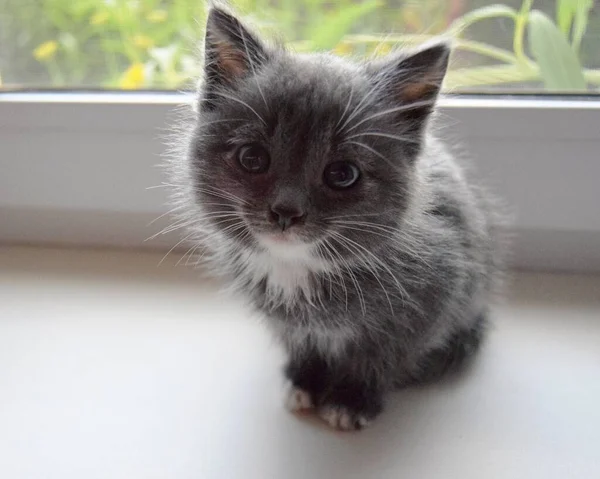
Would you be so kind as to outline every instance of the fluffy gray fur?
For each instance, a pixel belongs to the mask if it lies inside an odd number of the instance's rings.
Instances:
[[[432,43],[413,51],[399,51],[383,59],[352,62],[328,54],[298,55],[267,45],[231,14],[213,7],[207,25],[204,80],[201,84],[196,112],[188,126],[170,163],[175,209],[180,218],[171,229],[185,227],[194,250],[201,247],[206,264],[265,317],[290,356],[285,372],[292,385],[289,398],[292,409],[312,407],[335,428],[351,429],[364,427],[381,411],[385,394],[393,389],[434,379],[460,363],[477,349],[483,332],[499,263],[482,194],[469,185],[453,157],[432,132],[430,117],[447,66],[449,47],[443,42]],[[347,189],[333,189],[324,183],[324,171],[332,162],[354,163],[360,172],[358,182]],[[240,147],[258,144],[271,160],[267,170],[258,174],[247,173],[239,164]],[[297,212],[298,221],[283,232],[272,209],[279,205]]]

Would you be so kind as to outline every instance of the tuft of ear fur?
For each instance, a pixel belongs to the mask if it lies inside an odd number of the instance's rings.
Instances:
[[[400,111],[404,119],[414,120],[416,127],[421,128],[424,122],[433,109],[447,70],[451,49],[449,41],[442,39],[426,43],[414,50],[402,51],[370,66],[375,69],[376,78],[381,82],[385,92],[395,104],[399,104],[407,108]]]
[[[205,39],[205,87],[206,92],[222,87],[233,87],[237,81],[253,73],[263,65],[267,58],[267,53],[266,49],[259,39],[235,17],[220,7],[212,6],[208,14]]]

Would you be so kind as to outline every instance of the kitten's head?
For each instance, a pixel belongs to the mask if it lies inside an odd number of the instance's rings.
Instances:
[[[300,55],[267,46],[233,16],[213,7],[208,16],[205,46],[205,75],[200,91],[197,119],[189,150],[195,203],[202,211],[200,220],[213,231],[217,230],[230,241],[249,248],[261,248],[283,257],[327,243],[341,255],[357,254],[367,241],[382,241],[388,227],[397,225],[412,199],[414,165],[421,149],[428,116],[431,112],[447,67],[449,48],[445,42],[432,43],[411,52],[400,51],[382,59],[352,63],[327,54]]]

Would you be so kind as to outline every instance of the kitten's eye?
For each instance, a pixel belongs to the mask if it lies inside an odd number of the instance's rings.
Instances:
[[[356,183],[360,176],[360,170],[352,163],[343,161],[339,161],[330,164],[325,168],[324,175],[324,182],[330,187],[334,189],[344,189],[349,187]]]
[[[243,169],[250,173],[258,174],[259,173],[263,173],[268,170],[270,163],[270,159],[269,154],[265,148],[257,144],[248,144],[250,145],[245,145],[240,148],[237,153],[237,158],[239,163]]]

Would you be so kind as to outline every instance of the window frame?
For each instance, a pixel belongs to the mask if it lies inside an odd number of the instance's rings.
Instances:
[[[147,189],[166,180],[158,166],[161,161],[168,125],[173,123],[173,111],[194,98],[185,94],[144,92],[1,92],[0,97],[0,242],[71,244],[90,246],[147,247],[164,249],[178,242],[177,232],[144,241],[168,222],[168,216],[149,226],[150,222],[167,211],[165,188]],[[551,270],[600,271],[600,125],[600,100],[591,97],[513,96],[451,96],[440,99],[441,134],[469,159],[468,167],[514,212],[512,262],[515,267]]]

